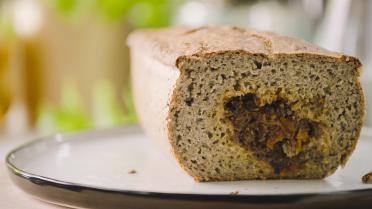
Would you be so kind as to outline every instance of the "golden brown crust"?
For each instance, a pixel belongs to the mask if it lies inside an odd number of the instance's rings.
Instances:
[[[310,43],[300,39],[282,36],[269,32],[262,32],[246,28],[224,26],[226,27],[219,27],[213,26],[205,27],[197,28],[179,27],[160,29],[155,29],[139,30],[131,34],[128,40],[128,45],[136,44],[146,48],[145,51],[149,52],[159,60],[165,64],[173,66],[178,64],[180,59],[190,56],[201,56],[212,53],[231,51],[244,51],[253,54],[260,54],[268,56],[274,56],[280,54],[308,54],[321,55],[340,59],[348,61],[349,60],[355,62],[357,66],[361,66],[360,61],[353,57],[329,51]]]

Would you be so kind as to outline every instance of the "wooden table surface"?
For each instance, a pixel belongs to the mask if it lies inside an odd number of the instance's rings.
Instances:
[[[26,137],[24,136],[17,136],[19,137],[14,136],[10,137],[4,136],[0,136],[0,208],[3,209],[46,209],[65,208],[61,207],[47,203],[45,203],[32,197],[21,190],[12,183],[7,170],[5,162],[5,157],[8,152],[15,147],[28,141],[33,138],[31,135]]]

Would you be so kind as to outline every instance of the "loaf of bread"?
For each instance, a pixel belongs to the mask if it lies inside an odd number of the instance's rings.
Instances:
[[[197,181],[212,181],[262,179],[321,179],[333,173],[340,165],[344,165],[356,146],[361,129],[365,110],[364,97],[359,80],[361,69],[361,62],[353,57],[331,52],[301,40],[282,36],[267,32],[261,32],[245,28],[231,27],[205,27],[195,28],[180,27],[163,29],[141,30],[132,33],[127,41],[131,49],[132,79],[136,107],[143,127],[148,136],[162,146],[172,151],[180,166]]]

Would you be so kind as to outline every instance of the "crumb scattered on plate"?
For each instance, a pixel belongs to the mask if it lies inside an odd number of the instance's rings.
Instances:
[[[132,174],[136,174],[137,172],[137,171],[133,169],[134,170],[131,170],[127,173]]]
[[[362,177],[362,182],[365,183],[370,183],[368,184],[372,183],[372,172],[370,172],[366,174]]]
[[[235,192],[231,192],[230,195],[238,195],[239,193],[239,191],[233,191]]]

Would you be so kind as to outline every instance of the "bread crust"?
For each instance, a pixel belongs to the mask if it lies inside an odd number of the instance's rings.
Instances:
[[[231,51],[243,51],[252,54],[260,54],[268,56],[273,56],[283,54],[310,54],[330,57],[339,59],[345,61],[353,61],[358,68],[362,66],[361,62],[357,58],[339,53],[329,51],[313,44],[300,39],[278,35],[271,32],[262,32],[255,30],[246,28],[225,26],[225,27],[205,27],[196,28],[186,27],[178,27],[159,29],[153,29],[139,30],[132,33],[128,38],[128,46],[136,45],[138,47],[146,49],[145,51],[149,53],[157,59],[165,64],[173,66],[179,66],[185,58],[193,56],[207,56],[211,53],[221,53]]]

